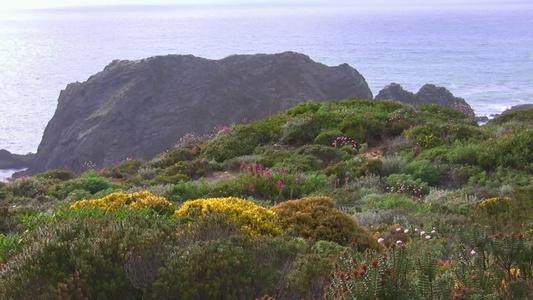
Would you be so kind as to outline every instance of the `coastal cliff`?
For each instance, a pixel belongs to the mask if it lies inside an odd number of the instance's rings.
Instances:
[[[308,100],[321,101],[351,97],[372,98],[372,94],[363,76],[355,69],[346,64],[331,67],[315,62],[305,55],[291,52],[286,52],[278,54],[235,55],[219,60],[211,60],[188,55],[167,55],[132,61],[116,59],[101,72],[90,77],[87,81],[69,84],[60,94],[56,111],[46,128],[34,160],[28,172],[32,174],[46,170],[67,167],[74,171],[82,171],[85,165],[100,167],[128,157],[149,159],[170,148],[180,137],[190,132],[201,134],[212,132],[214,127],[263,118]]]

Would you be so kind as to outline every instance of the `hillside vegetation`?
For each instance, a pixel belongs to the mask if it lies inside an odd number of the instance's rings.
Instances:
[[[188,134],[175,143],[175,147],[149,161],[125,159],[98,171],[89,161],[83,174],[75,174],[67,169],[52,170],[0,184],[0,299],[396,299],[530,299],[533,295],[533,108],[510,112],[479,127],[474,117],[459,110],[433,105],[406,105],[390,101],[358,99],[346,99],[341,101],[303,103],[263,120],[217,128],[212,135],[200,136]]]

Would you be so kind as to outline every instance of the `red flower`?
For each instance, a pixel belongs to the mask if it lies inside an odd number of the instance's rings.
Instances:
[[[376,258],[372,258],[371,263],[372,266],[376,267],[378,263],[378,260]]]

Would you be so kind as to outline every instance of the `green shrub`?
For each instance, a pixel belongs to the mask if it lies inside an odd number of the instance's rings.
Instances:
[[[159,169],[158,169],[151,167],[143,167],[138,170],[138,174],[142,180],[149,180],[147,181],[154,179],[158,175],[157,173]]]
[[[319,159],[314,156],[310,155],[304,155],[294,154],[288,157],[287,157],[280,163],[273,167],[278,167],[283,166],[291,172],[301,172],[318,171],[323,168],[323,162]]]
[[[277,299],[300,299],[309,295],[309,299],[318,299],[321,294],[321,290],[326,281],[325,277],[331,268],[331,260],[338,255],[336,248],[330,249],[326,246],[319,249],[310,249],[308,244],[299,239],[283,237],[265,237],[233,236],[227,239],[210,241],[194,242],[185,247],[173,247],[169,256],[165,258],[164,268],[160,269],[158,279],[154,284],[154,299],[175,299],[176,295],[181,299],[258,299],[262,296],[268,294]]]
[[[407,164],[407,160],[401,156],[397,154],[393,155],[388,155],[382,158],[382,170],[381,175],[386,176],[387,176],[394,173],[403,173],[404,168]]]
[[[300,145],[308,143],[314,140],[316,133],[317,129],[316,122],[313,122],[313,118],[302,117],[298,118],[291,119],[283,125],[281,127],[279,144],[286,145]]]
[[[107,168],[105,168],[100,171],[100,175],[107,177],[116,178],[122,178],[127,179],[137,175],[138,170],[145,165],[144,161],[137,159],[128,158],[120,162],[117,161],[115,164]]]
[[[159,274],[160,279],[156,284],[157,298],[173,298],[179,295],[179,299],[187,300],[198,299],[253,299],[256,294],[264,291],[254,291],[253,286],[254,268],[250,250],[225,239],[220,241],[199,242],[190,245],[184,249],[176,249],[167,260],[164,268],[160,269]],[[166,287],[169,291],[162,288],[158,291],[157,286]]]
[[[421,125],[415,126],[405,131],[404,132],[405,137],[409,139],[413,139],[421,146],[425,148],[431,148],[439,146],[444,144],[444,139],[446,135],[447,127],[449,125],[440,125],[433,123],[429,123]]]
[[[392,174],[385,178],[387,186],[386,190],[391,193],[395,193],[408,195],[417,198],[421,198],[429,193],[429,188],[426,183],[421,181],[421,179],[413,179],[412,175],[406,174]]]
[[[403,195],[395,193],[387,193],[389,194],[384,194],[382,200],[374,204],[377,209],[387,210],[399,208],[403,209],[409,212],[416,212],[420,210],[420,205],[417,201],[410,197],[407,197]]]
[[[315,240],[323,240],[335,242],[341,245],[347,245],[355,241],[360,250],[369,249],[375,249],[378,245],[366,231],[356,223],[355,219],[335,208],[335,204],[331,198],[322,196],[316,196],[293,200],[286,201],[271,208],[275,215],[281,227],[294,235]]]
[[[343,135],[343,134],[340,130],[336,129],[327,129],[329,130],[324,130],[319,133],[314,140],[314,144],[322,145],[325,146],[329,146],[331,147],[333,141],[339,136]]]
[[[413,161],[405,166],[404,172],[412,175],[413,179],[419,179],[424,182],[430,185],[435,185],[439,183],[441,176],[439,168],[432,162],[428,160],[423,159],[419,159]]]
[[[210,184],[203,183],[197,183],[189,181],[180,181],[175,184],[169,194],[168,199],[173,202],[181,203],[190,200],[198,199],[206,196],[210,194],[211,188]]]
[[[264,141],[268,140],[268,136],[263,133],[258,131],[252,126],[240,125],[235,126],[233,131],[225,135],[220,136],[212,140],[202,149],[202,153],[208,157],[220,162],[238,156],[247,155],[253,153],[254,149]]]
[[[150,181],[150,185],[167,184],[175,184],[181,181],[189,181],[190,179],[187,175],[183,174],[177,174],[169,176],[170,175],[165,175],[161,175],[156,177]]]
[[[112,179],[100,176],[93,171],[88,171],[80,177],[74,179],[63,182],[59,187],[57,191],[57,196],[64,198],[68,196],[73,192],[77,190],[84,190],[88,192],[92,195],[96,194],[100,191],[109,189],[118,190],[122,189],[122,185],[115,183]]]
[[[64,181],[76,178],[77,176],[75,173],[69,170],[58,169],[56,170],[48,170],[44,172],[37,174],[34,176],[36,179],[51,180]]]
[[[346,160],[351,157],[345,152],[335,148],[330,145],[324,146],[326,145],[308,144],[310,145],[305,145],[299,148],[294,151],[295,154],[307,155],[311,155],[321,160],[324,166],[328,166],[331,162],[338,162],[342,160]]]
[[[446,158],[452,163],[467,165],[477,165],[478,161],[477,158],[481,145],[472,144],[454,143],[453,148],[446,154]]]
[[[530,126],[533,124],[533,108],[526,108],[528,109],[523,109],[511,111],[504,113],[493,119],[489,120],[488,125],[500,125],[511,122],[524,123]]]
[[[23,178],[18,178],[8,183],[5,188],[6,190],[11,192],[13,196],[18,197],[26,197],[31,198],[43,195],[47,192],[48,186],[40,179],[32,177],[21,177]]]
[[[0,273],[0,298],[5,299],[72,299],[71,297],[94,299],[142,299],[142,290],[135,289],[126,272],[128,262],[123,255],[133,249],[141,250],[166,243],[174,236],[174,226],[155,215],[139,215],[134,213],[126,215],[120,220],[110,214],[97,217],[73,217],[61,221],[44,224],[39,229],[32,232],[20,255],[16,255],[7,260]],[[155,264],[151,270],[143,269],[144,274],[156,271],[162,265]],[[150,254],[151,259],[158,259],[158,250]]]
[[[192,161],[180,161],[171,166],[167,168],[162,172],[162,176],[166,176],[171,177],[176,175],[181,174],[193,179],[197,179],[203,176],[210,167],[208,162],[204,159],[199,159]]]
[[[328,176],[333,176],[339,178],[343,181],[345,177],[354,178],[366,175],[373,174],[377,174],[381,173],[382,167],[382,160],[368,160],[365,158],[357,157],[350,160],[340,162],[334,165],[331,165],[322,170],[322,173]]]
[[[499,167],[509,167],[530,172],[533,171],[533,148],[533,129],[529,129],[518,132],[508,133],[502,134],[498,137],[487,140],[480,148],[478,155],[478,160],[480,165],[487,170],[493,170]]]

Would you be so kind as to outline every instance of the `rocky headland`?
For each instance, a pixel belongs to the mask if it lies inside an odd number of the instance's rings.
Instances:
[[[31,175],[45,170],[67,167],[74,171],[81,171],[88,164],[94,167],[100,167],[128,157],[149,159],[170,148],[181,137],[187,133],[205,134],[211,132],[217,126],[264,118],[304,101],[322,101],[352,97],[372,98],[372,94],[363,76],[355,69],[346,64],[331,67],[315,62],[306,55],[290,52],[275,54],[235,55],[219,60],[211,60],[188,55],[173,55],[153,57],[134,61],[116,60],[86,81],[69,84],[60,94],[56,111],[45,130],[35,158],[28,171]]]
[[[4,149],[0,149],[0,169],[20,169],[25,168],[29,166],[33,160],[36,154],[31,153],[24,155],[14,154]]]
[[[212,133],[215,127],[240,123],[244,120],[258,120],[305,101],[323,101],[353,97],[372,98],[372,93],[365,79],[357,70],[346,64],[332,67],[315,62],[305,55],[292,52],[275,54],[235,55],[219,60],[211,60],[188,55],[166,55],[131,61],[127,60],[116,60],[84,82],[71,83],[60,93],[56,111],[46,128],[36,154],[20,155],[12,154],[5,150],[0,150],[0,169],[22,168],[29,167],[28,173],[33,174],[50,169],[67,168],[79,173],[88,167],[99,168],[130,157],[148,160],[169,149],[187,133],[203,134]],[[374,99],[386,99],[414,105],[430,103],[459,109],[468,114],[474,115],[473,109],[463,98],[455,97],[447,88],[425,83],[416,93],[405,90],[400,84],[392,83],[380,90]]]
[[[434,104],[459,109],[465,112],[465,113],[473,115],[474,111],[470,105],[462,98],[456,97],[448,90],[444,87],[439,87],[433,84],[426,84],[422,86],[416,94],[409,91],[404,90],[400,84],[392,83],[385,87],[376,95],[375,99],[389,100],[398,101],[403,103],[416,105],[421,104]]]

